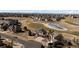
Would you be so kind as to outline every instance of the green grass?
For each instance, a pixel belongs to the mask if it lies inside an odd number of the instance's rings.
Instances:
[[[50,29],[46,27],[42,24],[36,23],[31,23],[27,25],[29,26],[27,27],[29,27],[35,30],[37,29],[41,29],[42,28],[48,31],[49,29],[50,31]],[[53,30],[53,29],[52,28],[52,30]]]
[[[36,29],[42,28],[45,27],[41,24],[35,23],[31,23],[27,25],[30,27]]]

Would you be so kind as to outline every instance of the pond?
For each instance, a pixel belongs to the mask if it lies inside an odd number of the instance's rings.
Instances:
[[[68,29],[64,27],[57,23],[48,23],[48,28],[57,30],[62,31],[67,31]]]

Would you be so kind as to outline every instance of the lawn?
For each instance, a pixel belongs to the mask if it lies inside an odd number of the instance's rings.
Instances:
[[[32,23],[32,22],[28,24],[28,27],[35,30],[40,29],[42,28],[47,30],[48,32],[49,28],[45,27],[43,24],[37,23]],[[53,29],[52,28],[52,30],[53,30]]]

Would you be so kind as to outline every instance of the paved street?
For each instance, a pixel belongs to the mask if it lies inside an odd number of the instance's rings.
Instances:
[[[21,39],[18,37],[19,38],[15,37],[13,36],[15,35],[10,34],[10,35],[3,33],[0,32],[0,36],[1,35],[6,38],[8,38],[12,40],[15,40],[20,43],[24,45],[25,48],[40,48],[40,46],[41,44],[37,42],[30,40],[25,41]]]

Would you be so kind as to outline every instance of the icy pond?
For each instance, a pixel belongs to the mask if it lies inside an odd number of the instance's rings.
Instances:
[[[48,23],[48,28],[49,28],[61,31],[67,31],[68,29],[64,27],[57,23]]]

